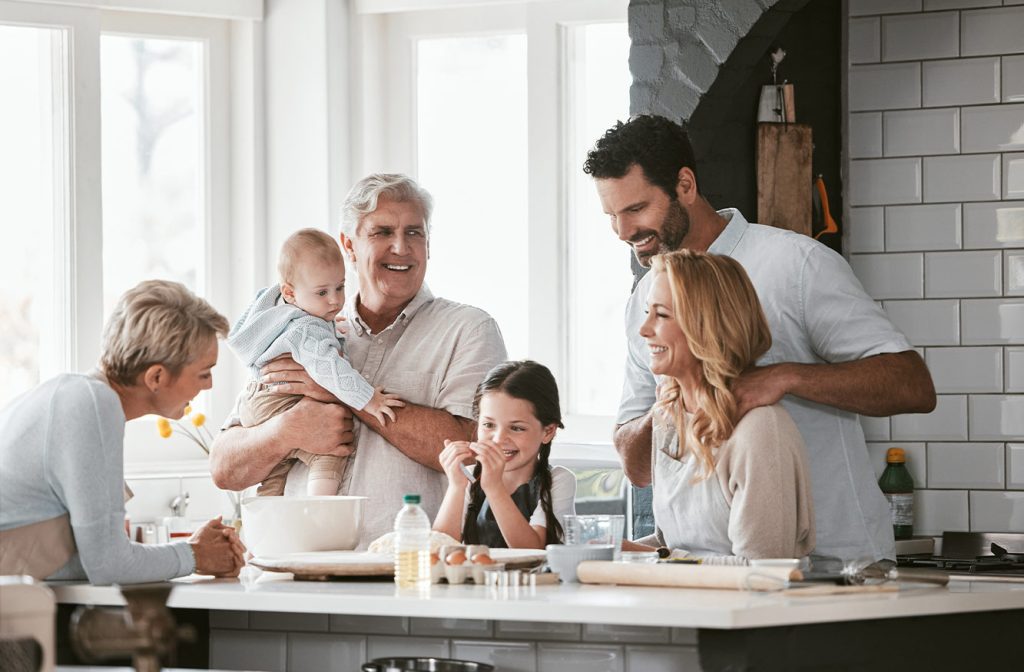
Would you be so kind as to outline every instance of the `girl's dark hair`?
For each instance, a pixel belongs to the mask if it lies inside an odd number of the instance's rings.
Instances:
[[[477,388],[473,402],[473,418],[479,420],[480,401],[485,393],[502,392],[511,397],[525,401],[532,405],[535,416],[544,428],[552,424],[563,427],[557,385],[554,376],[547,367],[532,360],[506,361],[491,370]],[[540,445],[536,467],[531,482],[536,482],[540,496],[540,502],[546,518],[546,544],[562,543],[564,536],[563,529],[553,511],[551,497],[552,483],[549,461],[551,442]],[[477,464],[474,471],[475,480],[470,487],[471,499],[463,526],[463,543],[474,543],[478,541],[476,520],[485,498],[480,482],[481,465]]]

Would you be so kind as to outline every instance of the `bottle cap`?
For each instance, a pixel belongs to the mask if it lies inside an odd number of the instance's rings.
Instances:
[[[887,450],[886,459],[887,463],[905,463],[905,452],[903,448],[894,447]]]
[[[402,501],[406,504],[420,504],[421,499],[419,494],[405,494]]]

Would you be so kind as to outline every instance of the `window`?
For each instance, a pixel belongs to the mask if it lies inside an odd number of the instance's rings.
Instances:
[[[64,194],[56,183],[63,172],[63,147],[58,121],[61,110],[55,110],[55,94],[66,87],[60,68],[55,68],[55,54],[59,55],[64,36],[61,30],[13,25],[0,25],[0,87],[5,99],[0,110],[0,198],[0,219],[3,223],[4,244],[0,246],[0,321],[4,326],[0,347],[0,406],[66,367],[61,311],[56,310],[62,286],[60,273],[64,262],[57,245]]]
[[[631,285],[628,249],[613,236],[590,178],[581,172],[586,151],[607,127],[628,116],[629,87],[626,3],[559,1],[386,14],[365,18],[361,28],[379,27],[381,39],[366,38],[362,55],[362,125],[353,133],[362,143],[356,174],[385,170],[411,173],[436,199],[427,281],[435,294],[484,308],[499,322],[512,358],[530,357],[551,367],[559,381],[567,427],[561,440],[607,442],[620,395],[625,346],[621,317]]]
[[[100,11],[83,2],[78,7],[0,1],[0,86],[5,98],[0,111],[0,215],[6,245],[0,246],[0,273],[7,289],[0,298],[0,318],[15,328],[4,332],[0,365],[12,374],[0,377],[0,404],[60,371],[89,371],[98,360],[103,322],[120,294],[144,278],[178,279],[230,315],[230,254],[213,261],[214,250],[226,250],[230,236],[227,178],[228,121],[227,48],[229,23],[225,20]],[[187,461],[205,464],[205,456],[185,440],[160,443],[151,417],[128,423],[124,453],[128,464]],[[197,402],[215,423],[227,413],[240,383],[229,379]]]

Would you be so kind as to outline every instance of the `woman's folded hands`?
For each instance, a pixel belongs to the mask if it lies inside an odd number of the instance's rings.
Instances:
[[[234,528],[223,524],[220,516],[209,521],[193,533],[188,542],[191,546],[194,556],[196,573],[221,577],[237,577],[245,562],[246,549]]]

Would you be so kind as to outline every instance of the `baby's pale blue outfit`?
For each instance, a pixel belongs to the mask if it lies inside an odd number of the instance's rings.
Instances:
[[[260,291],[253,302],[231,330],[226,342],[249,369],[253,378],[240,402],[239,413],[243,426],[257,425],[286,410],[300,401],[303,396],[277,393],[272,387],[258,382],[261,367],[279,356],[289,355],[306,370],[315,381],[353,409],[362,410],[372,397],[375,389],[342,356],[344,341],[336,336],[335,325],[282,301],[280,286],[275,285]],[[341,482],[345,458],[328,455],[317,455],[295,448],[264,480],[258,491],[260,495],[282,495],[287,475],[297,459],[309,465],[311,478],[329,478]]]

